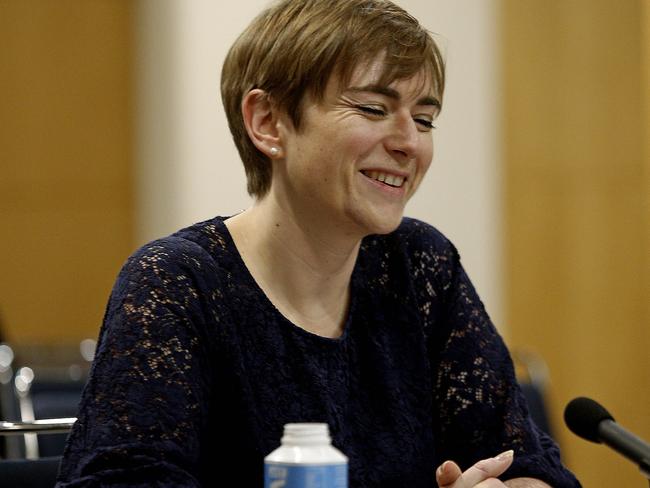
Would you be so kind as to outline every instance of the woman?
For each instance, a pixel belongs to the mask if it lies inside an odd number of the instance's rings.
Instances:
[[[403,217],[404,207],[423,179],[432,159],[432,125],[441,107],[444,79],[441,55],[428,33],[402,9],[382,0],[284,0],[259,15],[234,44],[223,66],[222,94],[230,127],[246,169],[253,206],[239,215],[202,222],[145,246],[129,259],[116,282],[103,325],[95,363],[65,455],[58,486],[262,486],[263,457],[277,447],[284,423],[299,421],[328,422],[335,445],[349,457],[351,487],[466,487],[475,486],[560,487],[579,486],[560,463],[556,446],[531,423],[515,381],[509,356],[460,264],[455,247],[430,225]]]

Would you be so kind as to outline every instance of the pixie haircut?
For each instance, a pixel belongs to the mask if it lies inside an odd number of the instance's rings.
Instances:
[[[301,128],[301,103],[307,94],[318,102],[322,101],[326,86],[331,76],[337,76],[342,87],[346,86],[356,67],[374,60],[379,55],[383,56],[383,71],[378,82],[385,86],[396,80],[405,79],[422,72],[432,84],[436,96],[441,101],[444,88],[444,64],[441,53],[430,34],[406,11],[387,0],[281,0],[257,16],[238,38],[229,51],[223,65],[221,80],[221,93],[230,129],[245,167],[248,193],[259,198],[267,193],[271,185],[272,165],[267,156],[257,149],[248,136],[243,119],[241,105],[244,96],[253,89],[264,90],[273,105],[288,115],[296,130]]]

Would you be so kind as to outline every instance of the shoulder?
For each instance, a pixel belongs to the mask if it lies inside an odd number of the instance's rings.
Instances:
[[[125,262],[114,284],[105,313],[103,330],[115,331],[120,330],[120,334],[130,334],[135,330],[149,330],[154,326],[157,334],[165,333],[190,338],[198,334],[206,335],[213,316],[207,310],[225,310],[227,306],[221,292],[226,274],[218,249],[228,249],[228,243],[219,227],[223,222],[208,221],[194,225],[162,238],[154,240],[140,247]]]
[[[391,256],[392,261],[399,256],[416,278],[421,273],[429,275],[450,274],[452,270],[459,262],[458,252],[452,242],[441,232],[433,226],[420,220],[405,217],[397,229],[389,234],[378,236],[372,236],[368,240],[368,247],[373,248],[377,251]]]
[[[216,218],[208,221],[201,222],[180,230],[170,235],[148,242],[135,251],[126,261],[119,275],[116,287],[124,286],[135,281],[141,286],[146,283],[157,282],[171,284],[198,276],[216,276],[215,270],[219,267],[220,255],[229,252],[227,240],[224,231],[225,227],[221,218]]]
[[[408,250],[413,253],[426,251],[438,254],[456,254],[456,249],[452,243],[443,233],[433,226],[425,222],[416,219],[405,217],[398,228],[388,236],[393,239],[401,243]]]
[[[365,283],[381,285],[374,288],[385,295],[396,296],[403,300],[405,296],[412,296],[417,308],[422,312],[422,316],[432,317],[437,315],[449,299],[460,267],[460,260],[455,247],[447,237],[433,226],[415,219],[404,218],[398,228],[389,234],[368,236],[362,243],[360,267],[363,271]]]
[[[175,263],[180,264],[184,263],[198,266],[202,263],[214,261],[218,254],[228,250],[225,228],[221,216],[210,220],[198,223],[180,230],[168,236],[156,239],[145,244],[135,251],[126,263]]]

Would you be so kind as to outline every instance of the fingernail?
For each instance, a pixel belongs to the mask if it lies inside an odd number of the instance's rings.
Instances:
[[[508,450],[496,456],[495,459],[499,461],[503,461],[511,459],[514,455],[514,451],[512,450]]]
[[[449,464],[449,461],[445,461],[438,469],[437,474],[440,476],[442,476],[445,472]]]

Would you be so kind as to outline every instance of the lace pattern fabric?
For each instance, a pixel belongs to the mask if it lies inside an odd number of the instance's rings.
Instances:
[[[504,478],[520,476],[538,477],[557,488],[580,486],[561,464],[556,445],[532,424],[516,383],[509,355],[464,271],[455,248],[435,228],[407,218],[393,234],[364,238],[353,275],[350,312],[342,338],[329,339],[310,334],[285,319],[264,295],[246,269],[221,218],[196,225],[143,247],[127,261],[117,280],[107,308],[91,378],[83,396],[78,421],[70,437],[59,478],[58,488],[102,486],[262,486],[263,457],[278,446],[284,422],[317,421],[329,423],[334,442],[350,459],[350,487],[435,487],[435,467],[446,459],[454,459],[463,467],[513,447],[516,459]]]

